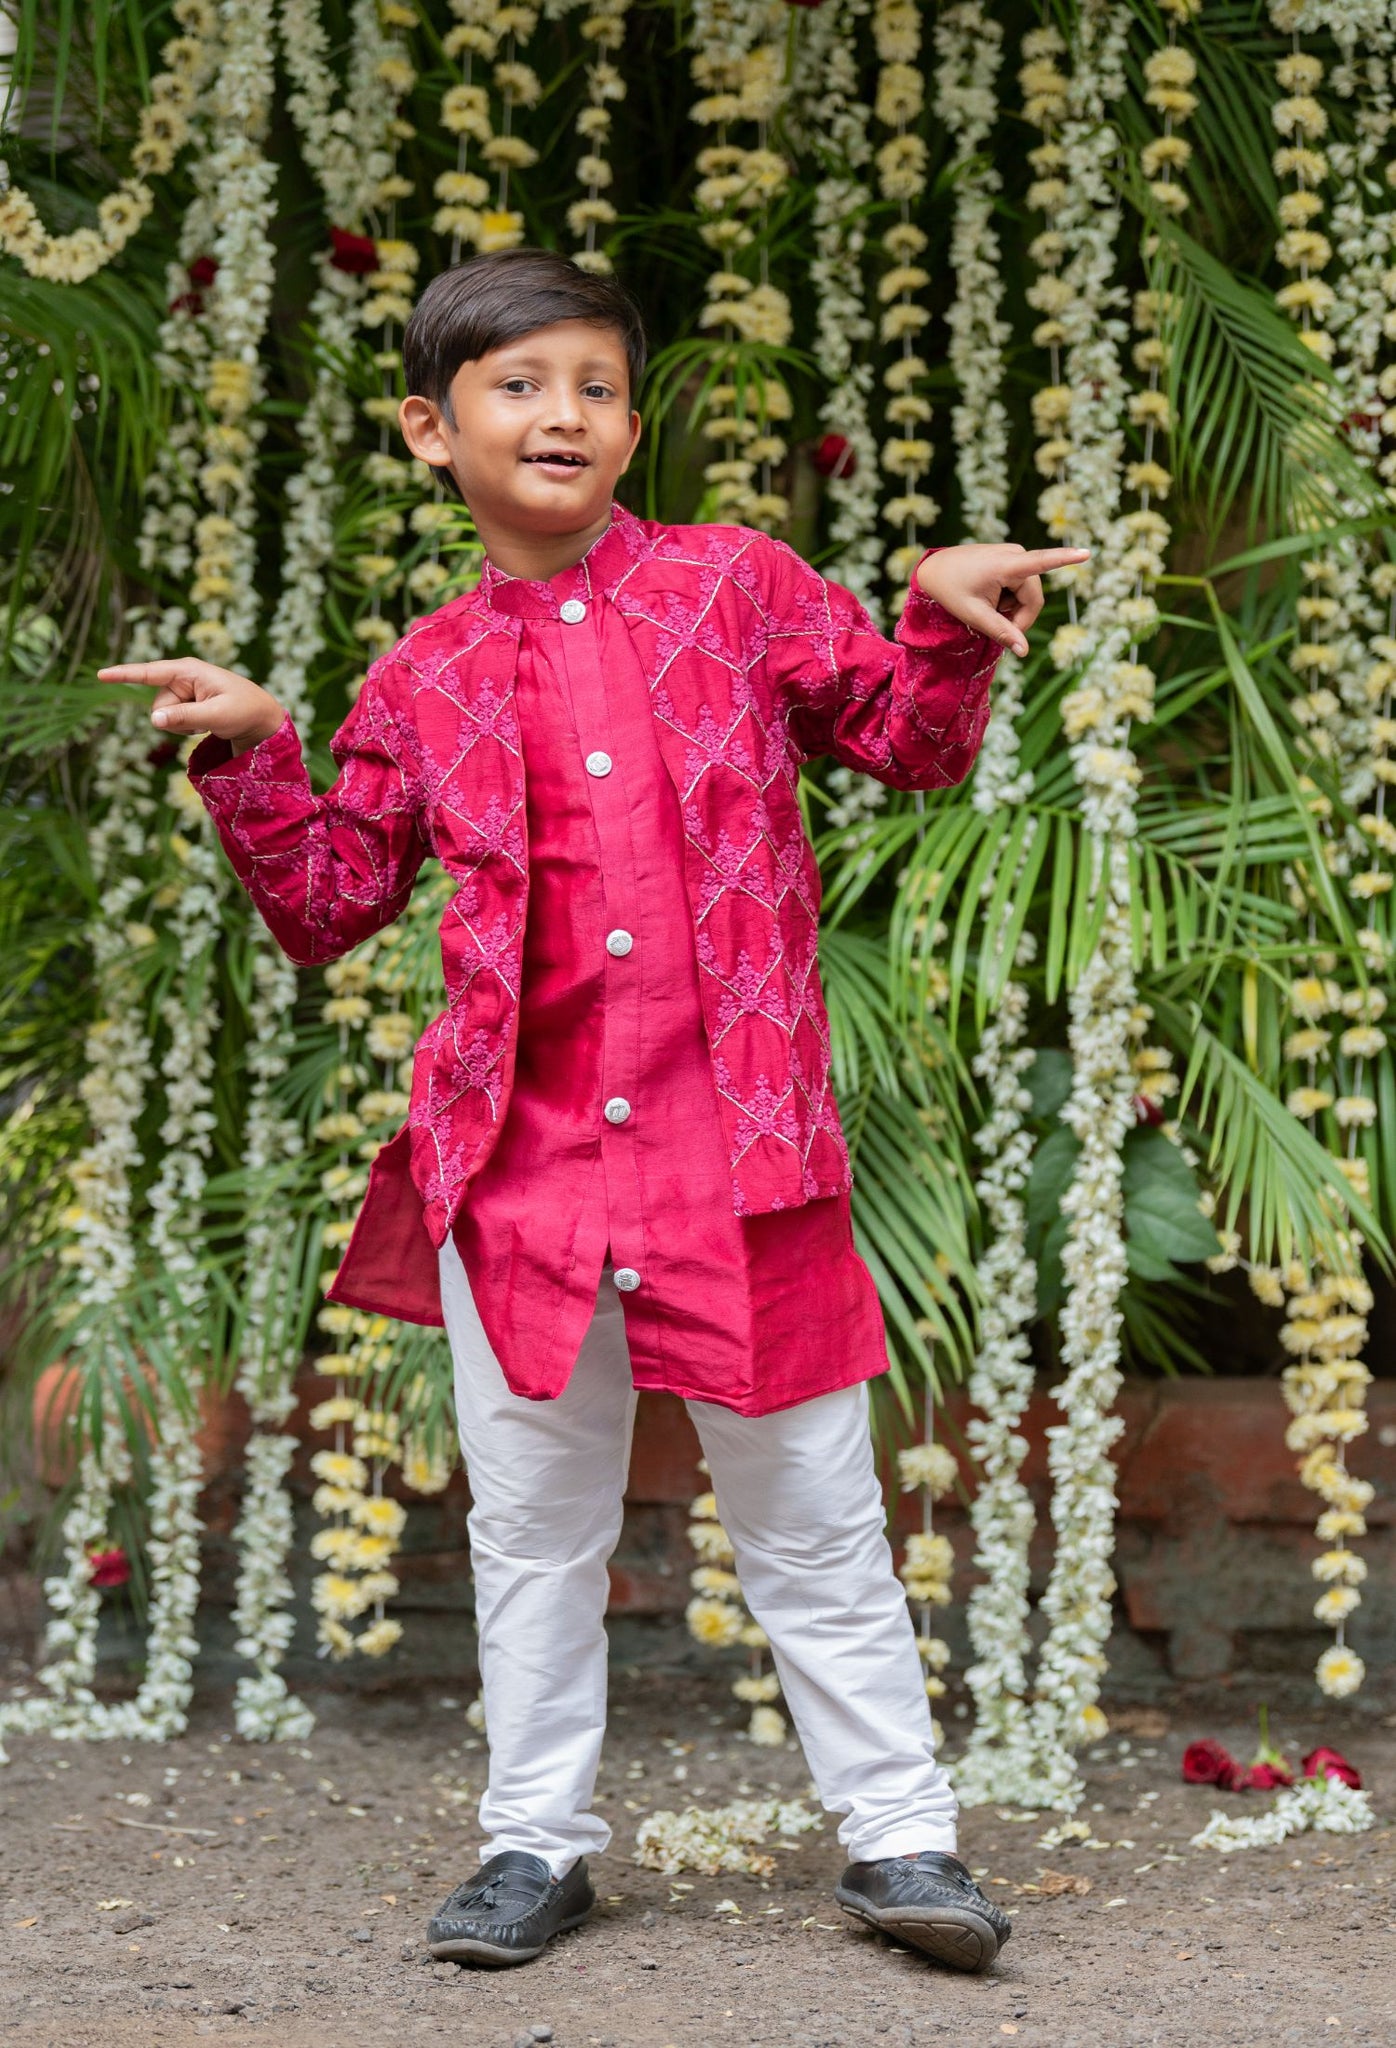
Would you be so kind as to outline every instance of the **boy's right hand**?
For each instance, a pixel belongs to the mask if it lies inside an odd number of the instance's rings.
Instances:
[[[209,733],[228,742],[235,754],[240,754],[277,731],[287,715],[274,697],[249,679],[195,658],[187,658],[111,666],[98,670],[99,681],[149,686],[158,691],[151,714],[153,724],[172,734]]]

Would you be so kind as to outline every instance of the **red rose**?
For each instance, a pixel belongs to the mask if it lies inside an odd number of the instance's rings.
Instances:
[[[1211,1739],[1202,1739],[1188,1744],[1182,1757],[1182,1778],[1189,1784],[1212,1784],[1223,1790],[1244,1789],[1247,1773],[1221,1744]]]
[[[833,433],[822,436],[813,452],[813,464],[819,474],[828,477],[850,477],[856,473],[857,457],[846,437]],[[795,0],[795,4],[805,4],[805,0]]]
[[[88,1553],[90,1583],[97,1588],[107,1588],[124,1584],[131,1576],[131,1564],[122,1546],[116,1546],[110,1549]]]
[[[1303,1758],[1302,1767],[1306,1777],[1313,1778],[1323,1775],[1336,1779],[1353,1789],[1360,1789],[1362,1784],[1360,1773],[1339,1753],[1328,1747],[1320,1746]]]
[[[191,284],[197,288],[204,288],[212,284],[217,274],[219,267],[217,260],[206,255],[195,258],[187,269]]]
[[[1133,1106],[1137,1123],[1149,1126],[1160,1126],[1165,1120],[1165,1114],[1161,1105],[1143,1094],[1136,1094],[1133,1098]]]
[[[362,275],[379,269],[376,245],[372,237],[354,234],[331,226],[330,233],[332,245],[331,265],[348,274]]]
[[[1244,1780],[1250,1789],[1269,1790],[1290,1786],[1293,1782],[1293,1775],[1285,1766],[1262,1762],[1250,1767]]]

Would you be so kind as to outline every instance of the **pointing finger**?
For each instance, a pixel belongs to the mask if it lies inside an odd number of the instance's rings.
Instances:
[[[1027,551],[1013,559],[1004,574],[1004,581],[1015,585],[1026,577],[1039,575],[1088,560],[1092,550],[1077,548],[1058,548]]]

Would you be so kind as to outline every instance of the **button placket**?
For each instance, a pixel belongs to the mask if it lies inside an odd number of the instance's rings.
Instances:
[[[559,650],[568,679],[576,727],[608,742],[585,753],[584,767],[592,782],[592,809],[608,908],[625,919],[606,931],[604,942],[609,957],[619,961],[635,950],[638,925],[635,870],[623,773],[614,773],[617,763],[608,747],[615,747],[601,648],[601,606],[568,600],[579,608],[575,618],[568,617],[568,605],[559,606],[559,616],[570,629],[559,634]],[[642,1275],[633,1265],[619,1263],[620,1257],[643,1247],[643,1225],[634,1143],[636,1105],[626,1094],[610,1093],[602,1096],[602,1154],[611,1231],[620,1239],[613,1283],[622,1295],[639,1289]],[[603,997],[603,1087],[632,1084],[638,1078],[640,977],[634,966],[622,975],[607,977]]]

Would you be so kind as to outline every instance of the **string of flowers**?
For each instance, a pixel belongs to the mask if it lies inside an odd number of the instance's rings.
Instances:
[[[137,138],[131,149],[131,171],[96,207],[96,224],[56,236],[46,229],[29,194],[8,180],[0,194],[0,250],[16,258],[31,277],[67,284],[82,284],[120,255],[149,214],[155,201],[150,180],[168,173],[194,129],[193,112],[209,71],[217,17],[213,0],[174,0],[173,16],[185,33],[167,40],[160,52],[164,68],[149,79],[149,101],[139,112]]]
[[[935,79],[935,112],[953,139],[956,157],[950,259],[955,277],[955,298],[946,317],[950,335],[948,353],[957,393],[951,416],[963,530],[977,542],[1002,541],[1007,533],[1005,481],[1008,471],[1008,420],[1002,397],[1004,349],[1012,331],[1000,313],[1004,293],[999,236],[994,225],[995,198],[1003,179],[984,153],[997,116],[996,85],[1002,54],[1002,28],[978,0],[959,0],[936,16],[934,35],[938,58]],[[1003,681],[999,678],[995,717],[1003,715]]]
[[[1119,361],[1121,291],[1112,280],[1121,214],[1111,171],[1120,146],[1109,111],[1123,90],[1123,53],[1131,20],[1126,8],[1092,3],[1081,10],[1060,133],[1047,167],[1057,172],[1053,222],[1069,297],[1059,293],[1043,307],[1053,316],[1053,376],[1066,396],[1057,416],[1070,441],[1057,460],[1073,511],[1097,549],[1090,577],[1067,584],[1071,622],[1054,636],[1053,659],[1064,670],[1084,660],[1082,681],[1062,706],[1091,865],[1091,896],[1102,912],[1098,943],[1068,997],[1068,1034],[1074,1080],[1062,1116],[1080,1143],[1073,1181],[1063,1199],[1065,1296],[1060,1321],[1065,1377],[1054,1393],[1064,1419],[1047,1430],[1056,1551],[1042,1605],[1050,1626],[1039,1659],[1031,1718],[1037,1781],[1024,1789],[1032,1804],[1072,1807],[1081,1795],[1073,1748],[1104,1725],[1096,1701],[1111,1622],[1114,1477],[1109,1451],[1122,1426],[1112,1410],[1119,1383],[1119,1296],[1126,1278],[1121,1147],[1135,1116],[1131,1045],[1147,1026],[1134,987],[1127,839],[1133,829],[1137,768],[1127,743],[1130,718],[1149,715],[1151,675],[1123,653],[1157,618],[1153,600],[1138,597],[1129,523],[1118,517],[1127,391]],[[1089,691],[1092,719],[1073,733]],[[1054,56],[1043,30],[1032,55]],[[1078,618],[1077,582],[1089,592]],[[1065,345],[1064,374],[1055,352]]]
[[[772,469],[788,452],[776,427],[792,415],[790,395],[779,377],[742,361],[738,342],[779,349],[791,340],[792,318],[788,296],[770,281],[764,210],[788,182],[789,164],[770,146],[769,125],[785,94],[782,9],[768,0],[695,0],[691,70],[701,93],[690,112],[694,122],[714,128],[716,139],[697,154],[699,181],[693,197],[702,241],[719,256],[721,267],[708,278],[700,326],[721,329],[720,378],[708,391],[702,433],[722,450],[704,469],[715,516],[771,530],[788,520],[789,502],[772,488]],[[760,279],[755,283],[735,268],[736,254],[757,245]],[[757,124],[757,145],[750,149],[731,140],[730,127],[736,121]]]
[[[863,177],[872,153],[869,137],[870,110],[859,95],[854,39],[858,20],[867,13],[871,0],[838,0],[819,67],[818,92],[809,111],[810,143],[824,171],[813,193],[813,253],[809,272],[816,295],[814,357],[825,388],[819,415],[824,431],[813,455],[832,509],[828,530],[836,551],[828,573],[856,593],[874,617],[881,617],[877,575],[880,568],[878,447],[869,412],[874,373],[869,347],[877,329],[865,301],[863,256],[867,237],[863,215],[869,195]]]
[[[764,1629],[754,1621],[743,1602],[732,1545],[718,1517],[715,1496],[710,1492],[698,1496],[691,1504],[688,1537],[698,1561],[689,1578],[694,1596],[686,1607],[686,1623],[693,1638],[708,1648],[722,1649],[741,1644],[750,1654],[750,1670],[733,1682],[733,1695],[752,1708],[748,1729],[749,1740],[760,1746],[780,1746],[786,1738],[787,1722],[774,1703],[781,1696],[777,1673],[764,1669],[764,1656],[770,1645]]]
[[[1026,1330],[1035,1310],[1037,1275],[1027,1251],[1024,1197],[1033,1145],[1023,1119],[1030,1100],[1021,1080],[1034,1055],[1023,1044],[1030,1000],[1024,983],[1009,979],[972,1064],[987,1085],[989,1113],[974,1140],[985,1161],[975,1189],[984,1207],[989,1242],[977,1266],[984,1305],[969,1392],[978,1411],[967,1427],[979,1464],[971,1515],[979,1579],[969,1596],[968,1622],[974,1658],[965,1676],[975,1701],[975,1721],[954,1778],[966,1804],[990,1797],[1013,1798],[1027,1764],[1028,1551],[1036,1516],[1019,1474],[1027,1443],[1018,1430],[1033,1381]],[[959,394],[951,419],[964,524],[975,538],[999,539],[1006,530],[1007,471],[1004,409],[1000,396],[1006,326],[999,316],[1003,290],[992,212],[999,174],[974,161],[992,127],[1003,33],[974,0],[953,7],[937,21],[936,111],[953,136],[959,163],[951,244],[957,294],[949,315],[951,359]],[[1033,777],[1020,767],[1021,668],[1010,653],[1000,661],[993,726],[976,763],[971,801],[985,816],[1027,798]],[[1018,956],[1027,965],[1033,944],[1026,935]],[[985,877],[985,899],[993,890],[996,871]]]
[[[1295,1259],[1283,1273],[1252,1269],[1252,1288],[1287,1311],[1280,1338],[1292,1361],[1281,1376],[1290,1419],[1285,1442],[1300,1460],[1300,1479],[1325,1502],[1316,1530],[1325,1547],[1310,1567],[1322,1588],[1313,1612],[1335,1635],[1316,1665],[1316,1683],[1330,1697],[1346,1697],[1361,1685],[1366,1667],[1346,1641],[1346,1624],[1360,1603],[1367,1568],[1349,1540],[1362,1534],[1373,1488],[1347,1473],[1347,1445],[1368,1428],[1365,1403],[1370,1374],[1362,1359],[1372,1295],[1361,1269],[1362,1237],[1335,1218],[1334,1258]],[[1300,565],[1306,592],[1296,603],[1300,634],[1289,656],[1300,689],[1292,707],[1301,728],[1297,747],[1312,769],[1304,779],[1308,801],[1325,835],[1327,862],[1368,914],[1368,951],[1378,966],[1384,942],[1370,909],[1393,879],[1379,864],[1352,873],[1352,852],[1371,855],[1360,830],[1349,847],[1331,831],[1332,804],[1322,784],[1351,780],[1354,752],[1361,763],[1351,797],[1376,784],[1377,800],[1360,821],[1375,854],[1385,837],[1384,786],[1365,760],[1361,743],[1373,700],[1390,699],[1381,664],[1371,665],[1355,627],[1377,593],[1364,588],[1358,549],[1341,545],[1320,551]],[[1366,1192],[1366,1166],[1357,1154],[1358,1133],[1375,1121],[1378,1106],[1362,1085],[1366,1058],[1386,1044],[1378,1023],[1386,999],[1379,989],[1343,990],[1333,975],[1337,959],[1318,944],[1318,903],[1311,878],[1297,864],[1289,875],[1292,902],[1308,918],[1310,968],[1291,985],[1290,1004],[1297,1026],[1284,1043],[1285,1058],[1298,1071],[1286,1104],[1319,1138],[1336,1126],[1336,1165],[1358,1191]],[[1362,389],[1364,339],[1331,283],[1317,275],[1333,261],[1333,243],[1315,224],[1324,209],[1320,190],[1333,166],[1320,148],[1329,120],[1316,94],[1324,76],[1322,62],[1299,47],[1300,8],[1276,3],[1271,18],[1294,33],[1291,52],[1275,66],[1283,97],[1274,106],[1275,127],[1288,141],[1275,152],[1275,174],[1295,180],[1281,198],[1277,260],[1298,275],[1276,295],[1307,346],[1325,362],[1334,361],[1337,335],[1324,325],[1335,313],[1357,347],[1345,368],[1350,400]],[[1358,161],[1348,159],[1347,226],[1363,209],[1352,184]],[[1325,1019],[1345,1014],[1352,1021],[1337,1039]]]
[[[311,724],[310,667],[325,643],[324,599],[342,488],[342,457],[352,438],[355,415],[343,382],[343,366],[353,355],[366,286],[364,271],[344,268],[341,247],[352,244],[383,179],[391,174],[397,118],[378,67],[391,52],[374,0],[360,0],[355,12],[353,54],[341,117],[326,35],[315,0],[283,0],[280,21],[283,55],[296,90],[289,97],[307,161],[321,186],[331,227],[332,247],[318,258],[320,280],[309,311],[318,346],[314,382],[298,427],[306,461],[287,485],[281,592],[268,632],[273,657],[267,684],[307,737]],[[252,1414],[241,1509],[233,1534],[238,1563],[233,1615],[237,1650],[255,1667],[237,1679],[234,1707],[237,1730],[248,1740],[303,1740],[315,1717],[289,1690],[278,1668],[293,1635],[292,1587],[287,1568],[295,1521],[285,1482],[299,1441],[284,1430],[295,1403],[293,1384],[300,1360],[293,1332],[281,1335],[271,1296],[281,1281],[278,1220],[269,1204],[250,1217],[247,1232],[248,1302],[236,1384]],[[242,1165],[253,1175],[302,1151],[303,1134],[276,1097],[292,1045],[297,975],[256,920],[252,937],[248,1107]]]
[[[916,340],[930,320],[929,310],[915,298],[929,283],[929,274],[917,261],[928,245],[928,237],[912,218],[913,206],[924,198],[927,180],[928,146],[913,126],[923,111],[926,85],[917,64],[921,48],[920,10],[909,0],[874,0],[873,36],[880,67],[874,110],[878,122],[893,133],[875,154],[879,193],[898,208],[898,217],[883,233],[880,244],[891,265],[878,280],[878,296],[884,308],[879,327],[881,341],[900,350],[883,373],[887,421],[896,430],[882,443],[881,464],[896,493],[883,505],[883,517],[902,532],[902,542],[886,556],[885,575],[894,586],[906,585],[924,549],[918,529],[934,524],[940,508],[922,485],[933,452],[925,431],[933,414],[929,401],[918,388],[928,376],[928,365],[916,352]]]
[[[948,1687],[941,1675],[950,1661],[949,1645],[931,1633],[932,1610],[950,1605],[953,1552],[949,1539],[934,1530],[934,1503],[953,1491],[959,1470],[952,1453],[934,1440],[934,1390],[929,1378],[923,1400],[923,1440],[897,1452],[898,1473],[901,1490],[921,1492],[922,1529],[908,1535],[899,1573],[915,1613],[917,1650],[922,1662],[926,1692],[931,1701],[943,1698]],[[932,1734],[937,1746],[944,1742],[944,1729],[932,1715]]]
[[[604,195],[613,182],[613,171],[606,150],[612,124],[611,104],[624,99],[627,87],[613,58],[622,46],[630,0],[601,0],[584,14],[579,33],[595,52],[585,69],[587,103],[578,114],[575,127],[584,144],[576,166],[579,180],[586,188],[584,196],[567,207],[568,231],[582,242],[572,258],[584,271],[609,274],[613,267],[609,252],[598,244],[599,231],[614,226],[618,217],[613,203]]]

